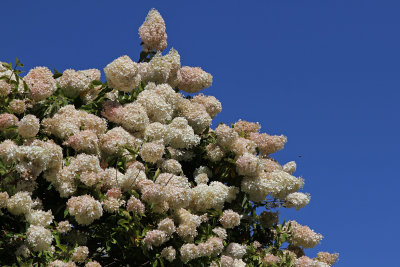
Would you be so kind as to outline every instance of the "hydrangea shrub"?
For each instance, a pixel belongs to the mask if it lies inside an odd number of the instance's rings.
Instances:
[[[181,66],[179,52],[173,49],[166,53],[167,39],[165,23],[158,11],[152,9],[139,29],[143,49],[137,63],[125,54],[104,67],[106,82],[100,82],[101,73],[98,69],[78,70],[68,69],[61,73],[42,67],[33,68],[22,78],[21,73],[22,63],[17,60],[16,64],[1,63],[0,71],[0,266],[295,266],[332,266],[339,255],[321,251],[315,258],[306,257],[303,249],[312,248],[320,243],[322,235],[295,221],[279,222],[279,208],[302,208],[310,202],[310,195],[301,192],[305,179],[295,176],[296,163],[292,161],[282,165],[273,159],[273,154],[283,148],[287,140],[285,136],[262,133],[260,124],[241,120],[231,125],[219,124],[214,130],[210,126],[213,119],[222,109],[221,103],[213,96],[203,95],[200,91],[211,86],[213,76],[199,67]],[[256,213],[256,208],[264,208],[261,213]]]

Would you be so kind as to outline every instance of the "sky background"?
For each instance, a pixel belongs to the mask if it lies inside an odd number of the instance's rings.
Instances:
[[[215,119],[214,126],[221,122],[230,123],[242,119],[261,122],[263,132],[286,135],[289,139],[285,149],[274,155],[282,164],[293,159],[299,164],[296,174],[306,179],[304,190],[312,195],[311,204],[299,211],[292,210],[282,212],[282,219],[294,219],[325,235],[320,246],[308,251],[308,256],[315,256],[317,251],[340,252],[340,261],[334,266],[395,266],[397,261],[399,233],[397,226],[400,218],[398,205],[400,132],[399,118],[400,82],[400,2],[359,0],[309,1],[123,1],[3,1],[1,3],[2,23],[0,41],[1,61],[14,62],[17,56],[24,64],[26,71],[36,66],[46,66],[53,70],[97,68],[101,70],[114,59],[125,54],[137,61],[140,51],[138,29],[151,7],[158,9],[166,22],[169,48],[173,47],[179,51],[183,65],[199,66],[214,75],[213,86],[202,93],[215,95],[222,102],[223,110]]]

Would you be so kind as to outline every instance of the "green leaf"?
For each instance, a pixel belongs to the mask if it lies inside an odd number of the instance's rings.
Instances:
[[[12,70],[12,64],[10,63],[2,62],[2,66],[10,70]]]
[[[24,67],[24,64],[23,66],[22,62],[19,61],[17,57],[16,59],[16,66]]]
[[[53,78],[56,79],[62,76],[63,74],[58,72],[54,67],[54,71]]]
[[[95,86],[102,85],[104,84],[102,82],[98,80],[95,80],[90,83]]]
[[[29,92],[30,90],[26,82],[23,80],[24,90],[24,92]]]

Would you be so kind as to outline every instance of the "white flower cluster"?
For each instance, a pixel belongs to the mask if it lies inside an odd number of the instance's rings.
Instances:
[[[290,225],[290,229],[288,232],[291,234],[292,244],[296,246],[300,246],[304,248],[312,248],[319,244],[323,237],[321,234],[316,233],[307,226],[303,226],[298,223],[295,221],[289,221]]]
[[[75,248],[72,254],[72,260],[76,262],[84,262],[88,256],[89,255],[89,251],[88,247],[84,246],[80,246]]]
[[[51,118],[47,118],[42,121],[42,126],[44,127],[44,131],[50,134],[52,134],[61,139],[65,140],[81,131],[81,129],[88,130],[92,130],[99,136],[105,133],[107,129],[107,124],[106,120],[95,115],[86,112],[81,110],[76,110],[73,105],[68,105],[63,107]]]
[[[232,210],[225,210],[222,215],[220,219],[220,221],[223,227],[226,228],[233,228],[241,224],[240,223],[241,216],[237,213]]]
[[[194,210],[199,211],[206,211],[210,209],[222,210],[225,202],[229,203],[234,200],[239,190],[235,187],[229,187],[218,181],[214,181],[209,184],[201,183],[194,187],[192,191],[192,202],[190,207]]]
[[[39,132],[40,126],[40,122],[38,118],[37,118],[33,115],[26,115],[19,121],[18,126],[18,132],[22,137],[27,138],[31,138],[35,136]]]
[[[89,225],[95,220],[101,217],[103,213],[103,211],[101,203],[93,198],[92,196],[86,195],[76,197],[72,197],[68,200],[67,204],[69,212],[72,216],[74,216],[77,222],[82,225]]]
[[[46,250],[50,247],[53,240],[53,237],[50,230],[38,225],[31,225],[28,229],[26,234],[27,236],[27,241],[34,251],[39,251]]]
[[[72,69],[68,69],[64,71],[62,76],[56,80],[58,84],[62,89],[64,93],[67,97],[75,98],[79,96],[85,96],[90,89],[91,82],[95,80],[100,80],[101,72],[97,69],[91,69],[79,71],[76,71]]]
[[[247,246],[245,245],[241,245],[237,243],[230,243],[226,248],[224,252],[224,254],[229,256],[233,258],[240,259],[246,254]]]

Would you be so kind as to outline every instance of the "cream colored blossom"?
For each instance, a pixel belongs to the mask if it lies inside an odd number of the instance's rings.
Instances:
[[[135,149],[141,144],[141,141],[133,136],[131,134],[121,127],[114,127],[105,134],[100,137],[99,143],[101,152],[108,156],[113,156],[127,153],[127,150],[123,148],[126,146]]]
[[[222,215],[220,219],[220,221],[223,227],[226,228],[233,228],[241,224],[240,223],[241,216],[237,213],[232,210],[225,210]]]
[[[265,155],[268,155],[284,148],[285,143],[287,142],[287,138],[283,135],[278,136],[276,135],[271,136],[265,133],[261,134],[257,133],[251,133],[250,135],[250,139],[255,142],[261,153]]]
[[[206,96],[202,94],[201,94],[194,96],[193,101],[193,102],[201,104],[204,106],[207,112],[210,116],[212,118],[213,118],[219,113],[222,111],[222,106],[220,102],[213,96]]]
[[[236,131],[225,124],[220,124],[214,131],[217,137],[217,143],[222,147],[226,149],[230,147],[239,136],[237,132]]]
[[[0,130],[2,133],[3,134],[7,134],[7,132],[13,132],[15,131],[11,129],[7,129],[7,128],[18,125],[18,119],[15,115],[6,113],[2,113],[4,114],[0,114]]]
[[[206,72],[199,67],[193,67],[183,66],[179,71],[181,76],[181,80],[179,84],[178,83],[178,88],[183,91],[189,93],[196,93],[202,90],[211,86],[213,78],[212,75]]]
[[[300,246],[304,248],[312,248],[319,244],[323,237],[321,234],[316,233],[307,226],[303,226],[298,223],[295,221],[289,221],[288,224],[290,223],[291,227],[290,229],[291,239],[291,244],[296,246]]]
[[[171,261],[175,260],[176,256],[176,250],[171,246],[167,247],[165,247],[161,252],[161,257],[162,257],[169,261],[169,262],[173,262]]]
[[[337,253],[333,253],[333,254],[326,252],[318,252],[317,256],[317,260],[321,262],[323,262],[331,266],[338,260],[339,254]]]
[[[55,79],[53,77],[53,73],[46,67],[37,67],[30,70],[27,75],[23,78],[30,90],[30,95],[33,100],[38,101],[44,100],[50,96],[55,92],[57,88]]]
[[[162,17],[159,12],[155,9],[151,9],[148,14],[144,22],[139,29],[139,33],[140,37],[144,43],[143,48],[144,51],[153,51],[151,50],[163,51],[167,46],[167,35],[165,31],[166,30],[165,23]]]
[[[285,199],[286,207],[288,208],[292,208],[293,206],[297,210],[301,208],[304,208],[310,201],[311,196],[309,194],[299,193],[301,192],[296,192],[288,195]]]
[[[51,210],[47,211],[47,212],[40,210],[31,210],[26,216],[27,221],[32,225],[36,225],[43,226],[45,227],[50,225],[52,222],[54,218],[54,217],[52,214]]]
[[[27,236],[27,241],[32,248],[33,251],[41,251],[49,249],[53,240],[53,235],[52,237],[51,231],[43,227],[44,226],[31,225],[28,229],[26,234]]]
[[[163,140],[165,141],[167,129],[166,125],[163,124],[159,122],[153,122],[147,126],[144,134],[145,140],[149,142],[159,140]]]
[[[26,109],[26,105],[24,100],[14,99],[9,103],[9,108],[12,112],[16,114],[20,114],[24,113]]]
[[[167,218],[158,223],[158,230],[164,231],[167,235],[171,236],[176,230],[173,219]]]
[[[163,160],[158,163],[160,166],[162,171],[164,172],[171,173],[177,175],[181,174],[182,172],[182,165],[177,160],[173,159],[169,159],[167,160]]]
[[[96,80],[100,80],[101,72],[97,69],[91,69],[80,71],[76,71],[72,69],[68,69],[63,72],[61,77],[57,79],[57,82],[60,86],[66,96],[73,98],[77,97],[82,94],[89,90],[89,87],[92,81]]]
[[[88,256],[89,255],[89,251],[88,247],[84,246],[80,246],[75,248],[72,254],[72,260],[76,262],[84,262]]]
[[[247,246],[248,245],[241,245],[237,243],[232,242],[231,244],[230,242],[226,249],[224,253],[225,254],[233,258],[240,259],[246,254]]]
[[[126,54],[116,59],[105,67],[104,70],[109,87],[125,92],[129,92],[139,85],[141,78],[138,74],[138,70],[137,63],[133,62]]]
[[[186,99],[181,101],[178,105],[177,109],[179,116],[184,117],[188,122],[188,123],[193,129],[196,134],[200,134],[204,132],[211,125],[212,119],[208,113],[203,105]]]
[[[145,237],[143,240],[143,242],[147,248],[151,249],[154,247],[152,246],[157,247],[161,245],[167,241],[169,239],[167,235],[168,234],[163,231],[159,230],[154,230],[147,232]]]
[[[22,192],[18,192],[9,198],[7,202],[7,207],[8,211],[14,215],[28,214],[33,206],[33,202],[29,193],[21,191]]]
[[[72,230],[72,226],[69,222],[68,220],[64,221],[59,222],[57,228],[56,228],[58,232],[62,233],[66,233]]]
[[[211,143],[212,144],[207,145],[206,149],[207,155],[207,156],[210,160],[210,161],[214,162],[218,162],[219,161],[225,156],[225,152],[224,151],[219,145]]]
[[[241,120],[238,120],[234,125],[234,129],[240,136],[245,137],[249,136],[250,133],[258,133],[261,127],[259,123],[250,122]]]
[[[81,129],[94,131],[98,136],[104,134],[107,129],[107,124],[106,120],[95,115],[82,110],[76,110],[73,105],[68,105],[63,107],[51,118],[47,118],[42,120],[42,125],[46,133],[52,134],[64,140],[73,135],[81,131]]]
[[[99,151],[99,141],[96,132],[95,132],[91,130],[85,130],[77,133],[67,139],[63,144],[63,145],[70,146],[75,150],[81,152],[83,152],[91,154],[97,154]]]
[[[147,115],[152,122],[156,122],[165,123],[172,119],[172,115],[173,111],[172,107],[158,94],[152,90],[143,90],[138,96],[136,102],[142,105],[146,111]]]
[[[228,202],[230,195],[230,191],[233,190],[235,191],[234,187],[229,187],[217,181],[213,181],[208,185],[201,183],[192,189],[192,199],[191,208],[198,211],[205,211],[211,209],[222,210],[225,202]]]
[[[169,125],[167,125],[166,136],[166,142],[170,144],[174,148],[190,148],[199,144],[200,140],[199,136],[196,135],[192,127],[188,125],[188,121],[182,117],[175,117]]]
[[[213,229],[212,232],[217,235],[217,236],[223,240],[225,240],[227,238],[227,234],[226,229],[225,229],[221,227],[217,227]]]
[[[145,210],[145,207],[143,203],[138,199],[133,196],[131,196],[127,203],[127,210],[136,213],[140,214],[144,214]]]
[[[291,174],[296,171],[296,167],[297,167],[295,162],[293,161],[291,161],[287,163],[282,167],[284,169],[282,170],[288,173]]]
[[[250,176],[254,176],[260,173],[264,170],[264,161],[256,156],[248,153],[245,153],[236,160],[236,169],[239,175]]]
[[[164,150],[165,148],[163,144],[159,142],[153,142],[149,143],[145,143],[142,147],[140,153],[141,158],[146,162],[156,163],[157,161],[161,159],[164,153]]]
[[[108,197],[107,199],[103,200],[102,204],[105,211],[110,212],[108,213],[113,213],[117,212],[122,205],[124,205],[125,201],[123,200],[118,199],[113,197]]]
[[[4,80],[0,80],[0,97],[5,97],[11,93],[11,85]]]
[[[103,213],[102,207],[100,202],[96,200],[91,196],[87,195],[82,195],[84,196],[73,197],[68,200],[67,205],[70,214],[75,217],[77,222],[82,225],[89,225],[95,220],[101,217]]]
[[[194,244],[188,243],[186,244],[184,244],[180,249],[181,258],[184,263],[186,263],[191,260],[199,257],[200,256],[198,247]]]

